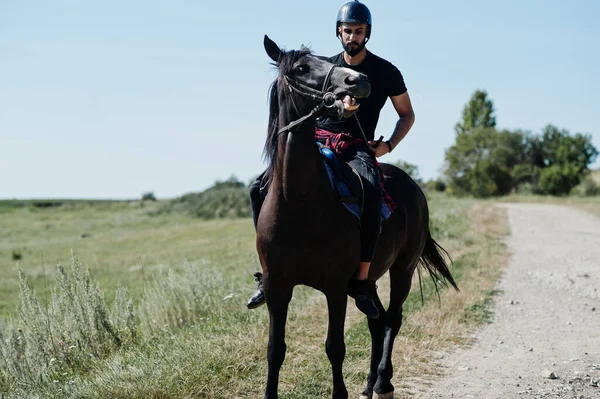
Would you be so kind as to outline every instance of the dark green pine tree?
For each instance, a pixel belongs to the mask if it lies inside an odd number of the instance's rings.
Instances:
[[[488,92],[481,90],[477,90],[473,94],[463,110],[462,119],[455,127],[455,131],[459,134],[468,133],[473,131],[478,128],[494,128],[496,124],[495,112],[492,100],[488,98]]]

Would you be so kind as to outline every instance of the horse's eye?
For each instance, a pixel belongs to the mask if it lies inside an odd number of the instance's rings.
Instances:
[[[299,65],[295,67],[295,71],[298,73],[302,73],[300,74],[307,73],[309,71],[309,67],[306,65]]]

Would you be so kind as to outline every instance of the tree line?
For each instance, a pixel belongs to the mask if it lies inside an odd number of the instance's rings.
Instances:
[[[443,191],[449,194],[461,196],[472,196],[482,198],[506,195],[513,192],[549,195],[567,195],[586,178],[590,171],[589,167],[598,156],[598,151],[593,145],[589,134],[573,133],[550,124],[546,126],[537,134],[521,130],[497,129],[493,102],[485,91],[476,90],[462,111],[462,119],[455,125],[455,143],[446,150],[442,177],[425,183],[420,177],[417,166],[401,160],[395,163],[427,190]],[[251,215],[248,196],[248,186],[232,176],[224,181],[216,181],[214,185],[202,192],[187,194],[169,201],[158,213],[169,212],[182,212],[204,219],[247,217]],[[584,194],[589,195],[600,195],[600,185],[589,179]],[[144,200],[154,200],[153,193],[144,193]]]
[[[599,153],[592,143],[590,135],[579,133],[571,134],[568,130],[559,128],[551,124],[545,126],[539,134],[518,130],[497,129],[493,102],[485,91],[477,90],[463,109],[462,118],[455,126],[456,139],[454,145],[447,149],[445,156],[444,174],[441,181],[447,185],[446,191],[453,194],[480,197],[502,196],[514,192],[524,192],[547,195],[566,195],[590,173],[589,167],[595,160]],[[600,194],[600,189],[594,187],[589,194]]]

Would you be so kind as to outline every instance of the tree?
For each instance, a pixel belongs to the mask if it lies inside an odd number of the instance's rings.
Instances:
[[[497,191],[497,186],[489,181],[487,170],[489,166],[490,145],[496,138],[494,110],[493,104],[486,91],[476,90],[463,110],[462,120],[455,125],[456,137],[456,143],[446,151],[446,167],[445,172],[451,192],[458,194],[468,194],[476,192],[478,196],[488,196]]]
[[[495,111],[492,100],[488,98],[488,95],[486,91],[478,90],[473,93],[468,104],[464,106],[461,122],[457,123],[455,127],[455,130],[458,135],[468,133],[478,128],[494,128],[496,125],[496,120],[494,114]]]
[[[526,157],[526,133],[519,131],[497,130],[493,103],[485,91],[477,90],[466,105],[463,111],[462,120],[455,125],[456,137],[456,143],[447,150],[445,174],[448,181],[451,192],[458,194],[470,194],[480,197],[485,197],[508,194],[515,188],[515,179],[513,173],[515,166],[523,163]]]
[[[523,162],[525,145],[523,133],[519,131],[513,132],[505,130],[499,131],[492,127],[478,127],[468,133],[457,134],[456,143],[446,151],[446,165],[445,174],[452,192],[458,194],[471,194],[477,197],[487,197],[507,194],[514,188],[515,184],[513,173],[515,166]]]
[[[554,195],[564,195],[569,193],[573,187],[579,184],[589,170],[589,166],[598,157],[598,151],[591,142],[591,136],[578,133],[571,135],[567,129],[559,129],[552,125],[547,125],[539,136],[532,136],[527,138],[527,158],[531,164],[530,175],[522,177],[521,181],[529,181],[539,193]]]
[[[557,195],[568,194],[572,188],[579,184],[598,155],[598,151],[592,144],[590,136],[579,133],[572,135],[565,129],[559,129],[552,125],[547,125],[539,136],[520,131],[497,130],[493,103],[485,91],[477,90],[463,109],[461,121],[455,125],[456,143],[446,151],[446,166],[444,172],[451,192],[458,194],[470,194],[479,197],[486,197],[507,194],[521,185],[528,185],[534,193]]]

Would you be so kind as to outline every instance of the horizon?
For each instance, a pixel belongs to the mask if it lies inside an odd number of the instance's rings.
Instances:
[[[245,183],[263,171],[262,149],[266,134],[268,88],[275,75],[261,42],[265,33],[287,50],[307,45],[318,55],[332,55],[342,51],[334,33],[335,16],[345,1],[326,3],[309,0],[282,24],[284,16],[290,14],[289,5],[272,0],[259,5],[238,1],[205,6],[184,1],[169,2],[107,1],[100,4],[80,4],[64,0],[46,4],[17,3],[0,5],[0,166],[1,170],[0,199],[64,199],[131,200],[151,191],[161,200],[204,190],[216,182],[233,176]],[[593,66],[600,64],[600,53],[592,51],[600,41],[600,30],[593,17],[600,14],[600,4],[585,0],[567,4],[554,0],[508,1],[497,5],[465,0],[449,4],[439,0],[413,4],[364,1],[373,14],[373,35],[366,48],[397,66],[403,74],[416,113],[416,124],[394,152],[378,159],[383,162],[403,161],[416,165],[424,181],[439,177],[445,150],[455,142],[454,125],[460,120],[462,111],[474,90],[485,90],[494,104],[498,129],[523,130],[537,134],[549,123],[573,133],[591,134],[593,144],[600,149],[600,130],[593,105],[600,104],[600,81]],[[397,118],[389,100],[381,114],[376,134],[388,139]],[[590,167],[598,169],[599,159]]]

